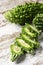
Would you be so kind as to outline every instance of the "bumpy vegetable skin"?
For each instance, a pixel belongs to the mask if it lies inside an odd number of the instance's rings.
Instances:
[[[5,13],[4,14],[5,18],[10,21],[14,23],[17,23],[23,25],[28,22],[29,23],[31,23],[33,19],[36,15],[38,13],[42,13],[43,11],[43,4],[39,3],[25,3],[24,5],[20,5],[10,10]]]

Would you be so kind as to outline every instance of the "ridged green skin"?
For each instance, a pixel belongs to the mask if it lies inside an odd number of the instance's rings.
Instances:
[[[19,56],[22,55],[25,51],[26,53],[31,53],[31,54],[34,54],[34,51],[40,47],[40,44],[39,44],[38,40],[36,40],[38,35],[39,35],[40,32],[38,30],[31,25],[29,24],[25,24],[25,26],[23,26],[22,32],[20,33],[20,36],[15,39],[15,43],[10,46],[11,52],[12,55],[11,55],[11,60],[13,61],[18,58]],[[27,28],[27,30],[23,30]],[[17,45],[17,48],[16,48]],[[32,29],[30,30],[30,29]],[[27,31],[27,30],[29,30]],[[18,48],[19,47],[19,49]],[[31,31],[32,30],[32,31]],[[37,34],[37,35],[36,34]]]
[[[42,31],[43,31],[43,14],[36,14],[38,15],[34,17],[36,18],[33,19],[33,25],[38,29]]]
[[[21,24],[19,25],[23,25],[28,22],[29,23],[31,23],[33,19],[36,15],[38,13],[43,13],[43,4],[37,3],[27,3],[29,4],[25,3],[24,5],[20,5],[10,10],[5,13],[4,14],[5,18],[11,22]]]

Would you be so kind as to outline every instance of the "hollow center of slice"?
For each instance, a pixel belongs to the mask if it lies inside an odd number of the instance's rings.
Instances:
[[[14,47],[14,52],[17,53],[19,53],[21,50],[21,48],[17,46]]]

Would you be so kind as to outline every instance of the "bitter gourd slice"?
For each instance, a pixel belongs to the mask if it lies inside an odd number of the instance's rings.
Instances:
[[[34,17],[36,18],[33,19],[33,25],[39,30],[43,31],[43,14],[36,14],[38,15]]]
[[[37,41],[33,39],[33,40],[28,37],[27,35],[23,34],[21,34],[21,37],[29,44],[33,47],[35,47],[35,49],[38,49],[40,45],[38,41],[37,43]]]
[[[19,46],[15,44],[13,44],[10,46],[11,52],[11,60],[13,61],[18,58],[22,53],[23,55],[23,52]]]
[[[22,33],[26,34],[31,37],[36,37],[35,33],[32,33],[27,27],[23,27],[22,32]]]
[[[39,33],[42,31],[40,31],[35,27],[31,25],[26,23],[26,27],[30,30],[34,32],[33,33],[41,34]]]
[[[22,47],[24,51],[29,52],[30,50],[30,53],[32,49],[33,51],[33,47],[31,46],[22,39],[21,38],[17,38],[19,39],[16,39],[18,45]]]

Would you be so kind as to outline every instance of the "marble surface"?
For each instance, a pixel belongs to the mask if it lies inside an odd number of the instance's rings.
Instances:
[[[19,36],[20,33],[22,28],[20,25],[12,24],[6,20],[3,16],[3,13],[12,8],[16,6],[17,5],[25,3],[23,2],[27,2],[30,1],[28,2],[33,1],[37,1],[37,0],[0,0],[0,65],[43,65],[43,33],[42,36],[38,37],[40,38],[39,42],[40,41],[41,48],[38,50],[37,51],[35,55],[34,56],[29,54],[24,55],[19,58],[20,59],[13,62],[11,62],[10,57],[10,45],[13,44],[14,41],[17,36]],[[43,0],[39,0],[41,1],[38,0],[40,3],[40,1],[43,2]]]

